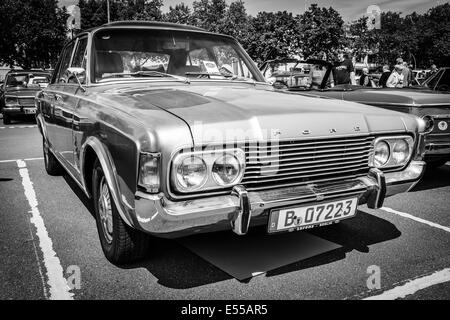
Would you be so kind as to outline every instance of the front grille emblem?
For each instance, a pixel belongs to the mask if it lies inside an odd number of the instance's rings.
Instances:
[[[445,121],[440,121],[438,124],[438,128],[442,131],[443,131],[447,130],[448,126],[447,122]]]

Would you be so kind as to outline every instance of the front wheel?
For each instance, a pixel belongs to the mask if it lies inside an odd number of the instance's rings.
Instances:
[[[124,264],[136,261],[146,256],[149,246],[149,236],[141,232],[126,225],[120,216],[114,202],[102,168],[98,160],[96,160],[93,171],[92,182],[93,198],[96,218],[96,222],[102,249],[107,259],[114,264]]]
[[[11,119],[7,114],[3,114],[3,121],[4,125],[8,125],[11,124]]]

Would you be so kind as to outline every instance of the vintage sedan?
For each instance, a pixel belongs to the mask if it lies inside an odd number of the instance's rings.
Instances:
[[[29,70],[11,70],[6,74],[4,82],[0,88],[0,109],[3,115],[3,124],[10,124],[12,119],[22,116],[30,115],[34,117],[36,112],[35,99],[36,93],[41,90],[42,86],[38,83],[34,83],[34,79],[39,80],[40,83],[49,82],[50,78],[49,72]]]
[[[429,77],[424,81],[423,80],[422,86],[429,88],[429,89],[441,92],[450,93],[450,67],[445,67],[447,68],[442,68],[440,69],[434,74]]]
[[[245,235],[251,226],[265,225],[269,233],[285,232],[332,224],[357,215],[357,205],[367,204],[371,208],[379,208],[386,197],[409,190],[420,180],[425,165],[422,160],[424,121],[417,117],[354,103],[308,97],[276,91],[268,84],[247,54],[233,37],[210,33],[195,27],[156,22],[115,22],[80,33],[65,46],[50,84],[36,97],[38,126],[42,135],[45,169],[51,175],[60,174],[64,169],[93,201],[101,246],[107,258],[114,263],[126,263],[141,258],[151,250],[149,235],[169,238],[221,230],[231,230],[239,235]]]

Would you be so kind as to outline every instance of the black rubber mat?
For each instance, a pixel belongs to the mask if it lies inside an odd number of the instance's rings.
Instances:
[[[261,232],[256,232],[250,233],[244,236],[239,236],[231,232],[203,234],[179,239],[179,243],[210,263],[219,268],[238,280],[243,280],[306,259],[340,248],[341,246],[332,242],[323,239],[302,231],[275,235],[271,235]]]

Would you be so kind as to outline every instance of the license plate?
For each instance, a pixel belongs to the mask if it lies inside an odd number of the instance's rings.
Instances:
[[[33,109],[29,108],[30,109],[25,108],[24,110],[25,114],[34,114],[36,113],[36,109],[34,107]]]
[[[271,211],[270,216],[268,230],[269,233],[308,229],[317,226],[322,226],[331,224],[350,217],[355,216],[357,208],[357,198],[348,199],[307,206],[273,210]]]

